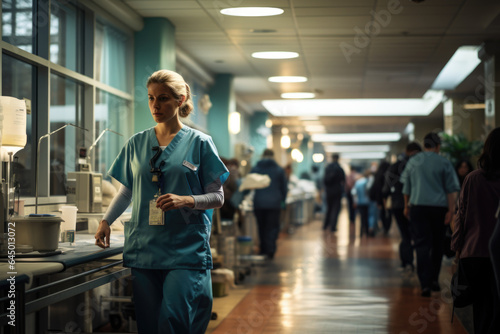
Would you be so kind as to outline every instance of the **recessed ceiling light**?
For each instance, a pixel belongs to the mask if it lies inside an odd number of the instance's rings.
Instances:
[[[428,116],[438,105],[442,103],[444,94],[443,91],[435,91],[429,90],[424,94],[423,98],[418,99],[414,98],[402,99],[322,99],[290,101],[284,100],[266,100],[262,101],[263,106],[274,116],[335,116]]]
[[[284,10],[280,8],[268,7],[234,7],[232,8],[227,8],[220,10],[220,13],[224,15],[235,16],[253,17],[266,16],[271,16],[283,14]]]
[[[271,82],[286,83],[305,82],[308,80],[306,77],[300,76],[275,76],[267,78],[269,79],[267,80]]]
[[[285,93],[281,94],[281,98],[290,99],[310,99],[315,97],[315,95],[314,93],[306,92],[295,92],[291,93]]]
[[[393,142],[401,140],[401,134],[397,132],[391,133],[351,133],[329,134],[312,134],[312,142],[333,142],[331,143],[340,142]]]
[[[299,57],[299,55],[297,52],[279,51],[267,51],[263,52],[256,52],[252,53],[252,57],[260,59],[290,59]]]

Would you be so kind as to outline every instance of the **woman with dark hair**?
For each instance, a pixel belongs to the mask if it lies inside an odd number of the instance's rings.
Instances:
[[[478,169],[470,173],[466,176],[461,190],[455,224],[455,230],[452,237],[452,247],[457,253],[457,257],[474,294],[473,311],[474,333],[500,333],[500,300],[493,271],[488,245],[497,221],[495,217],[500,197],[500,127],[491,131],[487,138],[481,155],[478,162]]]
[[[456,165],[455,166],[455,170],[457,174],[459,180],[460,186],[462,186],[466,176],[472,171],[475,169],[473,167],[469,160],[463,159],[459,161],[458,161]]]

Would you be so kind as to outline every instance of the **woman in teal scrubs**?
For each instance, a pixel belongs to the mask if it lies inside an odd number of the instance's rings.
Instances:
[[[121,183],[121,187],[102,220],[95,236],[97,245],[104,248],[109,247],[110,225],[132,202],[132,216],[130,222],[125,224],[124,265],[132,268],[135,309],[139,333],[149,334],[160,333],[204,333],[210,320],[212,305],[211,277],[212,261],[209,243],[213,208],[221,207],[224,201],[222,186],[229,174],[219,157],[211,137],[181,123],[180,117],[187,117],[193,108],[190,89],[181,76],[174,71],[161,70],[152,74],[147,83],[150,110],[157,126],[136,134],[129,139],[110,168],[109,174]]]

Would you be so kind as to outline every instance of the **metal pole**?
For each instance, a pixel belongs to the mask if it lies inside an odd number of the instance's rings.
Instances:
[[[38,214],[38,193],[39,169],[40,149],[41,139],[49,137],[53,134],[63,129],[69,125],[83,130],[88,131],[88,130],[79,126],[75,125],[71,123],[68,123],[63,126],[47,134],[40,137],[38,141],[37,148],[36,170],[35,177],[35,214]]]

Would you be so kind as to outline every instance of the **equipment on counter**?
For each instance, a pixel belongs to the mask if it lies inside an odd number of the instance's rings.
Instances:
[[[93,213],[102,212],[102,181],[103,177],[101,173],[87,172],[69,172],[67,181],[68,185],[67,202],[73,204],[78,208],[79,212]]]
[[[39,179],[38,175],[39,171],[40,150],[40,146],[42,139],[50,137],[53,134],[67,127],[68,126],[72,126],[78,128],[82,130],[88,131],[88,130],[79,126],[75,125],[71,123],[68,123],[63,126],[47,134],[40,137],[38,141],[37,149],[36,170],[35,191],[35,214],[39,213],[38,212],[38,183]]]
[[[85,148],[80,148],[79,155],[79,163],[77,168],[78,172],[69,172],[67,176],[67,203],[75,204],[78,208],[79,212],[92,213],[102,212],[103,193],[102,188],[103,177],[102,173],[93,172],[90,160],[92,151],[104,134],[108,131],[121,136],[123,135],[107,128],[100,133],[100,134],[89,148],[88,150]]]

